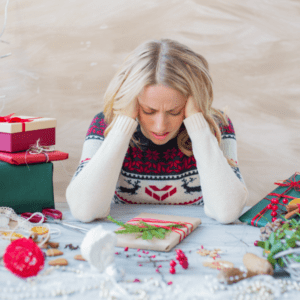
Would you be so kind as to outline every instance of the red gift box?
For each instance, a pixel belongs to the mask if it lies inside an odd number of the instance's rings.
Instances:
[[[28,151],[23,151],[25,152],[10,153],[4,152],[0,152],[0,160],[11,164],[18,165],[29,164],[42,163],[52,161],[58,161],[68,159],[69,154],[64,152],[59,151],[55,151],[38,153],[31,153]]]
[[[26,150],[39,139],[41,144],[46,146],[55,145],[55,135],[56,119],[52,118],[39,118],[19,116],[20,117],[12,116],[15,114],[11,114],[11,115],[0,117],[0,151],[11,152],[16,152]]]

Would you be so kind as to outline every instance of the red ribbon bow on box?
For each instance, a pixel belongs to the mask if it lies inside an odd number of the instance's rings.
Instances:
[[[25,119],[17,117],[13,117],[14,113],[11,114],[6,116],[0,116],[0,123],[22,123],[22,132],[26,131],[25,130],[25,123],[27,122],[31,122],[35,119],[38,119],[36,118],[31,118]]]

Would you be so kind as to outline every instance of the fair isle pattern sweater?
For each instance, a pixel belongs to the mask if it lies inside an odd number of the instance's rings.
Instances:
[[[196,150],[192,136],[193,126],[199,125],[208,127],[206,122],[201,113],[184,120],[184,122],[192,141],[194,156],[188,157],[181,152],[177,144],[177,137],[162,145],[157,145],[145,137],[141,131],[140,126],[138,125],[134,133],[135,138],[141,142],[141,148],[128,146],[121,168],[117,173],[119,173],[115,187],[113,198],[115,202],[126,204],[163,204],[186,205],[202,205],[206,200],[203,196],[202,175],[199,175],[200,163],[197,169],[197,162],[195,158]],[[72,181],[75,181],[76,178],[90,162],[91,159],[102,145],[104,141],[104,131],[107,126],[105,122],[103,113],[102,112],[95,116],[88,130],[84,144],[80,163],[74,176]],[[221,148],[223,155],[223,161],[238,180],[244,185],[244,183],[238,167],[231,167],[229,166],[225,157],[229,158],[237,163],[236,142],[234,128],[229,118],[229,126],[219,126],[222,134]],[[219,180],[210,175],[211,184],[215,185],[216,190],[219,186]],[[219,147],[215,138],[208,129],[208,133],[215,141],[214,147]],[[106,173],[101,176],[110,176],[111,168],[107,168]],[[119,152],[117,142],[113,151]],[[206,151],[214,152],[211,148]],[[241,202],[245,202],[245,199],[240,199]],[[222,169],[222,164],[218,166]],[[101,177],[97,179],[101,182]],[[112,178],[112,184],[115,184]]]

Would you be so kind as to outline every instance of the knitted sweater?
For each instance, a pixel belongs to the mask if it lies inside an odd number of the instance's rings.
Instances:
[[[86,222],[105,217],[109,214],[111,200],[120,203],[133,204],[204,205],[205,214],[223,223],[233,222],[240,214],[247,201],[248,193],[238,167],[231,167],[228,163],[226,158],[231,159],[237,163],[237,157],[235,133],[230,119],[228,119],[229,126],[220,126],[222,137],[220,148],[215,136],[211,132],[206,121],[201,113],[194,114],[183,121],[192,142],[193,156],[188,157],[181,152],[177,144],[177,137],[172,139],[163,145],[157,145],[144,136],[137,121],[121,114],[105,139],[104,131],[107,126],[105,122],[103,113],[99,113],[93,120],[87,133],[79,166],[67,190],[66,197],[72,213],[78,219]],[[133,134],[142,144],[141,148],[128,146]]]

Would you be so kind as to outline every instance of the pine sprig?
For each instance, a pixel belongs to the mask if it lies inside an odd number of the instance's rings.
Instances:
[[[296,248],[297,246],[296,241],[300,241],[300,221],[297,222],[295,219],[287,220],[282,226],[282,227],[271,233],[267,241],[258,241],[256,245],[264,249],[264,252],[268,254],[267,260],[275,267],[275,264],[278,263],[282,268],[284,265],[285,258],[274,259],[274,256],[279,252],[287,250],[291,248]],[[289,254],[288,257],[300,263],[300,255],[293,254]]]
[[[179,228],[185,226],[182,224],[169,224],[165,226],[169,228],[170,229],[158,227],[150,225],[146,222],[140,221],[136,225],[130,224],[126,224],[122,222],[118,221],[114,219],[109,215],[107,218],[109,220],[124,228],[125,229],[120,229],[114,232],[117,234],[133,234],[131,233],[138,234],[136,238],[141,238],[144,240],[150,240],[154,237],[158,238],[159,239],[164,239],[167,233],[173,230],[171,229],[174,228]]]

